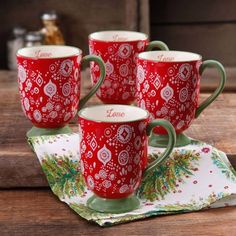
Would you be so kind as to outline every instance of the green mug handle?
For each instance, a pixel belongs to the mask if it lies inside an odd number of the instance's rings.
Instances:
[[[151,133],[152,129],[156,127],[156,126],[160,126],[164,128],[167,131],[168,135],[168,142],[167,146],[165,150],[160,156],[160,157],[147,166],[147,167],[144,171],[144,172],[143,176],[146,177],[148,173],[149,173],[167,158],[170,154],[175,146],[176,140],[176,135],[175,130],[171,123],[169,121],[162,119],[156,119],[149,123],[146,129],[146,130],[148,137]]]
[[[202,75],[202,74],[206,68],[211,67],[213,67],[217,69],[220,75],[220,83],[216,90],[213,93],[213,94],[201,103],[196,110],[195,114],[195,118],[197,118],[206,107],[207,107],[217,98],[224,88],[225,83],[226,79],[226,74],[225,70],[223,66],[220,62],[213,60],[207,60],[203,62],[200,67],[199,70],[200,75]]]
[[[82,63],[94,61],[95,62],[97,62],[100,68],[100,77],[98,81],[91,89],[87,95],[81,99],[80,98],[79,105],[79,110],[83,107],[88,100],[95,94],[103,82],[105,78],[106,73],[105,70],[105,65],[103,61],[100,57],[93,55],[88,55],[84,57],[83,56]]]
[[[156,48],[160,49],[164,51],[169,51],[169,48],[168,47],[164,42],[160,41],[152,41],[150,42],[149,42],[147,46],[145,51],[151,51]]]

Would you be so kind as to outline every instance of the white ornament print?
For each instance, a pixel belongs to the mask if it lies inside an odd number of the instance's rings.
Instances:
[[[174,108],[172,108],[169,113],[171,115],[169,116],[174,116],[176,113],[176,109]]]
[[[182,64],[179,69],[179,78],[184,81],[185,81],[190,77],[191,73],[191,65],[189,64]]]
[[[32,86],[32,84],[30,80],[28,79],[27,78],[26,83],[27,89],[30,90]],[[25,90],[26,90],[26,89],[25,88]]]
[[[163,115],[167,115],[168,113],[168,108],[164,107],[163,106],[160,110],[162,114]]]
[[[71,113],[69,112],[67,112],[64,117],[64,121],[68,121],[71,117]]]
[[[80,149],[81,153],[84,153],[85,152],[87,147],[86,146],[85,142],[83,140],[81,143],[81,151]]]
[[[97,143],[95,138],[93,137],[91,141],[90,140],[90,144],[89,144],[93,151],[95,151],[95,150],[97,147]]]
[[[160,117],[162,113],[161,112],[159,109],[157,112],[156,110],[156,116],[159,117]]]
[[[150,95],[153,97],[157,96],[156,95],[156,91],[155,90],[151,90]],[[157,101],[158,103],[158,100]]]
[[[49,67],[49,71],[52,73],[55,73],[57,68],[55,64],[51,64]]]
[[[141,146],[142,142],[141,143],[141,138],[142,137],[138,136],[135,138],[134,145],[136,150],[139,150]]]
[[[19,65],[18,70],[18,75],[21,83],[23,83],[26,79],[26,72],[23,66]]]
[[[69,96],[71,91],[71,86],[69,82],[68,82],[64,84],[62,88],[62,92],[64,96]]]
[[[134,158],[134,162],[137,166],[139,164],[140,160],[140,155],[137,153]]]
[[[192,102],[195,102],[197,96],[197,92],[195,90],[192,94],[191,98]]]
[[[179,95],[179,99],[181,102],[185,102],[187,100],[188,96],[188,89],[185,87],[181,89]]]
[[[129,69],[127,65],[126,64],[122,64],[119,69],[119,72],[121,76],[126,77],[128,74]]]
[[[51,111],[49,114],[49,116],[50,118],[55,119],[58,115],[59,114],[55,111]]]
[[[127,100],[125,99],[129,98],[130,95],[129,92],[124,92],[122,95],[122,100]]]
[[[119,49],[118,54],[120,57],[125,59],[129,57],[131,53],[131,46],[128,44],[124,44],[120,45]]]
[[[146,110],[145,100],[144,102],[143,98],[140,103],[140,107],[145,110]]]
[[[127,184],[125,184],[121,186],[119,190],[120,193],[126,193],[124,192],[128,191],[129,188]]]
[[[111,86],[112,85],[110,80],[105,80],[102,86],[105,86],[106,88],[110,88]]]
[[[118,158],[118,160],[119,164],[123,166],[127,164],[129,159],[129,155],[128,151],[124,150],[123,150],[119,153]]]
[[[106,179],[107,178],[107,174],[105,170],[101,170],[99,171],[99,175],[102,179]]]
[[[44,87],[44,93],[51,98],[56,94],[57,89],[56,84],[55,84],[50,80]]]
[[[111,137],[112,133],[112,132],[111,128],[106,128],[104,131],[104,135],[107,137]]]
[[[33,113],[33,115],[34,119],[38,122],[41,122],[42,118],[42,116],[39,110],[35,110]]]
[[[74,87],[74,93],[77,95],[79,91],[79,89],[77,83]]]
[[[138,65],[137,71],[137,75],[138,83],[142,83],[143,82],[145,77],[145,73],[143,67],[140,65]]]
[[[93,157],[93,153],[90,151],[89,151],[85,154],[86,158],[92,158]]]
[[[174,92],[172,88],[170,87],[168,83],[167,84],[161,91],[161,96],[167,103],[173,96]]]
[[[147,92],[148,92],[148,91],[150,87],[148,82],[147,79],[144,83],[144,91]]]
[[[102,165],[106,165],[111,159],[111,152],[105,145],[98,151],[97,156],[98,160],[104,164]]]
[[[38,73],[36,80],[36,82],[40,88],[43,84],[43,79],[41,75],[39,74]]]
[[[111,187],[111,181],[107,180],[104,180],[102,183],[103,187],[108,189],[109,188]]]
[[[173,67],[169,67],[167,72],[169,76],[174,76],[175,72],[175,69]]]
[[[94,188],[94,182],[93,177],[89,175],[87,178],[87,182],[89,189],[93,190]]]
[[[34,87],[34,89],[30,91],[33,91],[32,95],[33,93],[38,94],[39,92],[39,91],[38,87]]]
[[[111,95],[110,96],[114,94],[115,90],[111,88],[107,89],[107,95]]]
[[[108,47],[108,52],[109,54],[113,54],[114,52],[114,48],[111,46]]]
[[[146,125],[144,122],[140,122],[139,126],[138,127],[141,134],[145,129]]]
[[[76,82],[77,81],[79,76],[79,71],[77,67],[74,72],[74,77]]]
[[[137,91],[140,92],[141,91],[141,88],[139,83],[137,83],[136,86]],[[142,98],[142,94],[140,93],[139,98]]]
[[[26,96],[24,99],[24,107],[26,111],[30,111],[29,110],[30,107],[29,100]]]
[[[158,90],[161,84],[160,79],[159,80],[160,76],[158,75],[157,75],[153,83],[156,89]]]
[[[116,172],[111,172],[109,176],[109,178],[111,181],[115,180],[116,176]]]
[[[60,111],[61,109],[61,104],[57,103],[59,104],[56,104],[55,109],[56,111]]]
[[[50,111],[54,109],[52,108],[54,108],[52,103],[48,102],[46,105],[46,109]]]
[[[73,62],[72,60],[67,59],[65,60],[61,63],[60,70],[60,74],[63,76],[68,77],[70,74],[72,70]]]
[[[113,67],[112,63],[110,63],[109,59],[105,64],[106,71],[106,75],[110,76],[112,74],[114,70],[114,65]]]
[[[118,128],[117,133],[117,137],[118,141],[120,141],[122,143],[127,143],[131,138],[132,134],[132,130],[130,126],[128,125],[122,125]]]
[[[184,125],[184,121],[182,120],[180,120],[176,127],[177,129],[181,129]]]

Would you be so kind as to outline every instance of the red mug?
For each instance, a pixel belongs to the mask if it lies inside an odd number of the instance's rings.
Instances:
[[[103,31],[99,32],[96,32],[89,35],[89,45],[90,53],[101,57],[104,61],[106,69],[106,77],[103,84],[96,93],[97,97],[104,103],[111,104],[130,104],[135,101],[136,85],[135,81],[136,75],[136,65],[138,53],[155,48],[159,48],[163,50],[168,50],[168,47],[163,42],[155,41],[148,43],[148,36],[144,33],[128,31]],[[96,83],[100,74],[99,68],[96,63],[91,62],[91,76],[93,83]]]
[[[105,76],[105,69],[103,61],[99,57],[90,55],[82,58],[82,51],[76,47],[66,46],[38,46],[36,47],[23,48],[17,51],[18,71],[18,80],[20,96],[23,111],[28,119],[32,122],[34,126],[31,130],[27,132],[27,136],[64,133],[71,132],[70,128],[66,125],[77,113],[79,107],[81,108],[96,91],[102,83]],[[96,61],[98,64],[101,71],[101,74],[97,83],[84,98],[80,99],[81,69],[81,63],[87,61]]]
[[[142,108],[148,110],[150,114],[150,119],[163,118],[169,120],[174,127],[177,135],[177,139],[176,146],[183,146],[188,144],[191,142],[190,138],[182,133],[189,127],[191,123],[208,105],[212,103],[223,90],[226,78],[224,67],[219,62],[212,60],[202,61],[202,57],[201,55],[189,52],[173,51],[153,51],[151,52],[144,52],[138,55],[137,70],[137,105]],[[200,87],[200,81],[203,71],[209,67],[213,67],[218,70],[221,79],[218,87],[213,94],[199,105],[198,103]],[[160,127],[154,129],[149,141],[150,145],[155,146],[165,145],[167,138],[165,130]]]
[[[139,107],[124,105],[99,105],[82,109],[79,113],[79,126],[81,137],[80,148],[81,158],[80,163],[81,171],[88,187],[94,194],[87,202],[88,207],[100,212],[118,213],[133,210],[139,206],[139,202],[134,193],[139,186],[143,177],[150,171],[162,162],[171,152],[175,144],[175,132],[171,124],[165,120],[156,120],[148,122],[149,113]],[[153,128],[157,126],[162,126],[168,133],[169,138],[167,147],[160,157],[153,162],[147,168],[148,149],[148,136]]]

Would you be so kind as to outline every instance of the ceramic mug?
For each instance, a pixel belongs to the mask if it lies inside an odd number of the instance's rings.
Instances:
[[[79,123],[81,138],[80,146],[81,158],[81,171],[84,177],[88,187],[94,194],[87,202],[88,207],[100,212],[109,212],[116,213],[129,211],[139,207],[139,202],[134,193],[139,186],[143,177],[149,172],[163,161],[171,152],[175,144],[175,133],[171,124],[165,120],[155,120],[148,122],[149,113],[139,107],[124,105],[99,105],[82,109],[79,113]],[[148,150],[148,136],[153,128],[157,126],[161,126],[167,131],[169,139],[167,147],[160,157],[147,166]]]
[[[177,135],[177,139],[176,146],[183,146],[190,143],[190,139],[182,133],[184,131],[189,127],[191,123],[208,105],[212,103],[223,90],[226,78],[224,67],[217,61],[212,60],[202,61],[202,56],[196,53],[176,51],[152,51],[139,54],[137,65],[137,102],[138,106],[149,111],[150,115],[150,119],[163,118],[169,120],[174,127]],[[198,104],[201,76],[205,69],[210,67],[214,67],[218,70],[220,77],[220,82],[218,87],[213,94],[200,104]],[[150,145],[155,146],[165,145],[167,137],[165,131],[160,127],[154,129],[150,141]]]
[[[37,47],[22,48],[17,52],[18,72],[18,80],[20,96],[22,107],[25,114],[33,124],[34,126],[27,134],[27,136],[31,136],[49,134],[66,133],[70,132],[69,127],[65,125],[76,115],[79,107],[81,108],[96,91],[102,83],[105,77],[105,68],[102,59],[96,56],[89,55],[82,58],[82,51],[76,47],[66,46],[35,46]],[[81,69],[81,63],[86,62],[95,61],[98,63],[101,73],[98,81],[84,98],[80,99]]]
[[[136,64],[138,53],[155,48],[159,48],[163,50],[168,50],[167,45],[159,41],[155,41],[148,43],[148,36],[144,33],[128,31],[102,31],[100,32],[96,32],[89,35],[89,45],[90,53],[99,56],[104,60],[106,69],[106,77],[103,85],[99,89],[96,94],[99,99],[104,103],[113,104],[130,104],[135,100],[136,84],[135,86],[136,70]],[[95,84],[99,78],[100,70],[96,63],[91,62],[91,74],[92,80]]]

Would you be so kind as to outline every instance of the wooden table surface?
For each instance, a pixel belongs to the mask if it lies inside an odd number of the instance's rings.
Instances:
[[[114,226],[106,228],[103,228],[93,223],[88,222],[76,214],[68,207],[53,195],[50,190],[40,189],[33,189],[31,190],[6,190],[0,192],[0,235],[3,236],[15,235],[36,236],[40,235],[44,236],[48,235],[52,236],[56,235],[60,236],[85,235],[104,236],[102,235],[112,236],[121,235],[119,236],[134,235],[166,235],[176,235],[174,236],[185,235],[187,236],[194,235],[198,236],[203,235],[207,236],[214,235],[214,236],[221,235],[232,236],[236,235],[236,207],[232,207],[213,209],[191,213],[174,215],[153,217],[142,220]]]
[[[99,235],[236,235],[236,207],[231,207],[177,215],[157,217],[107,228],[101,228],[82,219],[55,197],[47,187],[47,182],[44,177],[37,159],[26,143],[25,133],[31,126],[30,122],[25,118],[21,110],[17,88],[16,78],[16,74],[12,72],[0,71],[0,182],[0,236],[7,235],[88,235],[96,234]],[[225,93],[220,96],[207,110],[203,112],[186,133],[194,138],[202,140],[207,142],[226,152],[232,164],[236,167],[236,93]],[[87,105],[100,102],[94,97]],[[88,81],[84,84],[84,93],[89,88]],[[72,122],[71,127],[76,130],[76,122]],[[208,94],[201,94],[201,99],[210,95]]]

